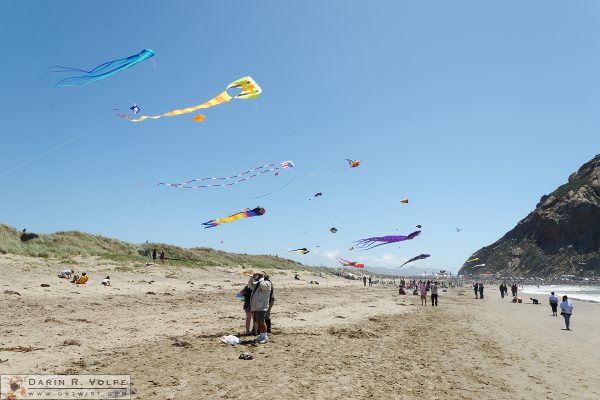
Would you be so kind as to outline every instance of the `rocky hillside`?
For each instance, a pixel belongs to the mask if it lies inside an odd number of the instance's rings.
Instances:
[[[568,182],[549,194],[542,196],[534,211],[518,223],[515,227],[496,242],[475,252],[469,259],[479,257],[478,261],[464,264],[459,273],[469,275],[490,271],[506,277],[530,277],[535,276],[544,277],[571,274],[583,277],[600,275],[600,154],[569,176]],[[473,266],[484,263],[486,266]]]

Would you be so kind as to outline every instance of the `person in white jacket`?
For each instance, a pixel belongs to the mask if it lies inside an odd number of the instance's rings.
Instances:
[[[566,327],[566,330],[570,330],[570,319],[572,314],[573,308],[573,306],[566,295],[564,295],[560,304],[561,314],[564,318]]]
[[[248,286],[252,291],[250,302],[250,308],[253,314],[254,320],[257,326],[257,330],[259,334],[257,341],[260,344],[268,343],[267,328],[265,320],[267,312],[269,309],[269,302],[271,291],[271,282],[264,279],[266,273],[262,271],[253,274],[248,283]]]

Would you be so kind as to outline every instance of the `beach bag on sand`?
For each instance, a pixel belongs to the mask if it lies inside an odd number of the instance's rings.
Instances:
[[[220,341],[223,343],[231,345],[235,345],[240,343],[240,339],[237,337],[233,335],[232,335],[221,336]]]

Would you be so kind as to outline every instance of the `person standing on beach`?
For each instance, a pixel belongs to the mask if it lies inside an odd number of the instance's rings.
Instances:
[[[550,305],[552,310],[553,316],[557,316],[558,297],[556,296],[554,292],[551,292],[551,294],[549,297],[549,303]]]
[[[502,300],[504,297],[504,284],[500,284],[499,288]]]
[[[437,306],[438,295],[438,291],[437,282],[434,282],[432,286],[430,287],[431,293],[431,302],[432,306]]]
[[[479,283],[478,287],[479,291],[479,295],[480,299],[483,299],[484,297],[483,293],[484,291],[484,286],[482,282],[480,283]]]
[[[165,256],[164,250],[161,250],[159,258],[160,258],[162,264],[164,264]]]
[[[478,299],[478,284],[476,283],[473,284],[473,289],[475,294],[475,298]]]
[[[370,287],[372,286],[372,278],[370,275],[368,278],[368,282]]]
[[[247,284],[241,292],[244,298],[243,310],[245,311],[246,317],[246,321],[245,325],[246,329],[246,335],[255,335],[255,330],[253,327],[252,332],[250,329],[252,325],[252,314],[250,306],[250,302],[251,298],[252,290]]]
[[[420,286],[420,297],[422,305],[425,305],[426,307],[427,293],[427,286],[425,282],[422,282]]]
[[[366,288],[366,280],[367,280],[366,276],[363,276],[363,284]]]
[[[573,305],[572,304],[568,299],[567,295],[564,295],[560,304],[561,314],[565,320],[566,330],[570,330],[570,320],[572,313],[573,309]]]
[[[264,271],[255,273],[249,278],[248,286],[252,291],[250,305],[259,335],[257,339],[257,344],[266,344],[268,341],[267,328],[265,320],[267,312],[269,308],[269,302],[271,291],[271,282],[264,279],[266,274]]]
[[[271,310],[273,306],[275,300],[274,295],[273,284],[268,275],[265,275],[265,280],[269,282],[271,285],[270,293],[269,298],[269,305],[265,318],[265,322],[267,330],[266,333],[271,333]]]
[[[157,256],[157,251],[155,247],[152,252],[152,255],[153,263],[155,263]]]

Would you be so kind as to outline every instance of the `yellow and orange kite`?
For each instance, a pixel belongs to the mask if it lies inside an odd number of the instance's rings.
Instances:
[[[136,119],[128,117],[131,122],[140,122],[149,119],[158,119],[162,117],[168,117],[191,113],[200,109],[206,109],[220,104],[229,102],[233,99],[250,99],[258,97],[262,92],[262,90],[258,84],[250,77],[246,76],[235,81],[229,84],[224,91],[212,99],[202,104],[182,109],[174,110],[160,115],[152,116],[142,116]],[[239,88],[243,91],[237,95],[231,96],[227,91],[234,88]],[[192,118],[194,121],[202,122],[206,117],[200,114]]]

